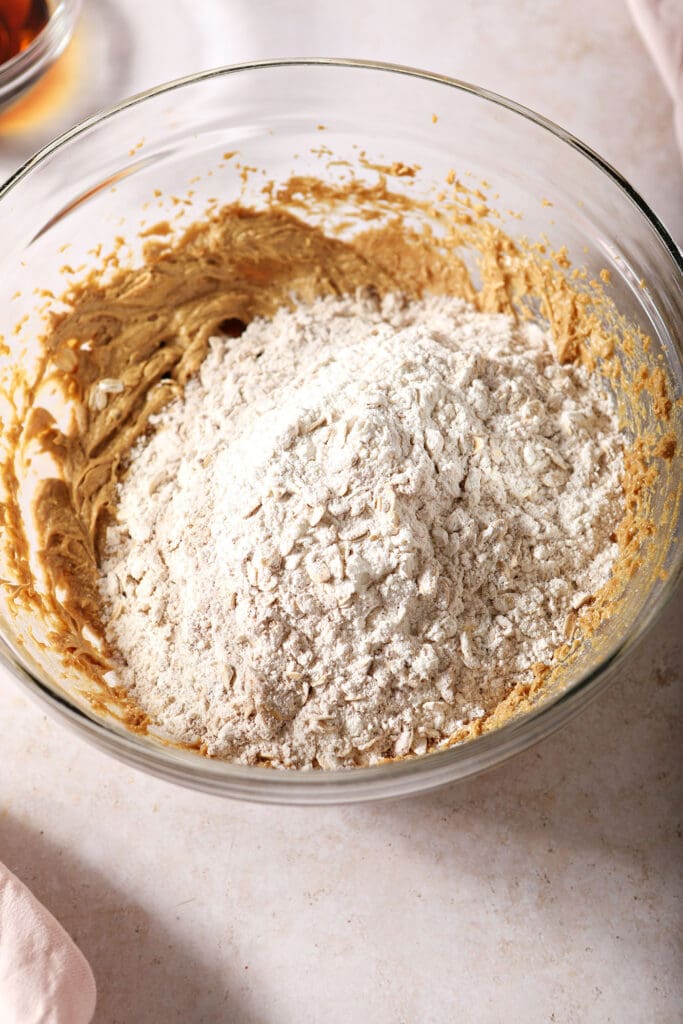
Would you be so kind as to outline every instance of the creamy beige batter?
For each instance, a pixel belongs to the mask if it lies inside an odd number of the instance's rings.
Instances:
[[[374,188],[356,180],[338,189],[313,179],[294,178],[271,192],[268,207],[256,211],[234,204],[215,210],[180,235],[164,222],[149,229],[144,261],[140,267],[121,268],[104,284],[101,267],[67,292],[68,312],[52,319],[44,339],[44,355],[36,379],[26,380],[18,366],[4,382],[5,396],[22,393],[30,411],[3,425],[6,452],[0,470],[4,519],[2,562],[5,605],[24,625],[31,618],[43,624],[43,640],[67,664],[91,680],[88,698],[95,708],[107,706],[133,727],[145,730],[149,721],[124,692],[112,694],[101,677],[109,666],[96,583],[98,539],[111,507],[114,483],[131,445],[146,428],[149,416],[178,394],[205,356],[208,338],[219,329],[230,332],[257,316],[269,316],[295,293],[305,302],[322,295],[352,293],[359,286],[416,297],[426,292],[460,295],[484,311],[531,315],[530,299],[550,325],[560,361],[581,360],[618,383],[623,414],[640,435],[627,457],[625,516],[618,533],[622,554],[617,577],[578,615],[575,632],[549,665],[538,665],[534,684],[516,688],[491,716],[468,727],[467,736],[500,723],[579,650],[581,635],[592,631],[609,612],[638,560],[642,540],[654,529],[649,509],[656,478],[676,452],[676,440],[668,423],[671,405],[663,372],[644,365],[645,339],[621,324],[599,282],[585,283],[578,271],[571,276],[566,255],[515,242],[498,227],[480,191],[467,189],[451,175],[438,201],[416,201],[389,189],[386,176]],[[31,530],[20,499],[22,477],[37,449],[50,455],[60,470],[41,480],[31,497]],[[73,411],[73,427],[62,430],[51,412],[32,399],[48,379],[60,389]],[[322,223],[344,207],[344,239],[311,223]],[[638,405],[638,395],[650,394],[657,420],[645,431],[646,410]],[[482,284],[475,288],[464,257],[476,252]],[[98,401],[98,381],[122,381],[123,388]],[[423,229],[408,228],[403,218],[420,214]]]

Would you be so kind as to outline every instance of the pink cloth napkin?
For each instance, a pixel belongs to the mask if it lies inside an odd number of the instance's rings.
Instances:
[[[633,19],[656,65],[673,101],[675,126],[679,149],[683,160],[683,0],[628,0]]]
[[[13,874],[0,863],[0,1024],[89,1024],[94,1014],[96,999],[95,981],[88,962],[72,940],[57,921]]]

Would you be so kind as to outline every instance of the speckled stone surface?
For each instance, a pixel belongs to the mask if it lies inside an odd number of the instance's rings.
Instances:
[[[93,966],[100,991],[96,1024],[214,1024],[306,1024],[349,1021],[403,1024],[414,1022],[679,1022],[683,1003],[683,914],[681,769],[683,603],[679,600],[666,613],[613,686],[565,729],[484,777],[409,800],[349,808],[273,808],[231,803],[191,793],[134,772],[88,747],[49,719],[4,675],[0,675],[0,858],[27,882],[77,940]],[[266,8],[239,0],[201,4],[204,19],[215,14],[220,30],[198,21],[200,5],[178,0],[170,17],[171,43],[159,56],[143,60],[161,4],[91,0],[84,31],[108,25],[112,48],[130,49],[117,72],[98,78],[98,104],[198,67],[265,56],[327,54],[399,60],[475,81],[520,100],[565,125],[606,156],[641,190],[680,241],[683,236],[682,178],[671,131],[669,103],[621,2],[507,2],[394,4],[276,2]],[[0,143],[0,176],[7,174],[41,139],[36,134]]]

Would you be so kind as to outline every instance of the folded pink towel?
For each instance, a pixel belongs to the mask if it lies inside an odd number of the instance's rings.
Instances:
[[[675,126],[679,149],[683,159],[683,5],[680,0],[628,0],[634,21],[656,65],[673,101]]]
[[[0,863],[0,1023],[5,1024],[89,1024],[93,1016],[96,1002],[96,989],[92,972],[86,959],[59,923],[19,880]]]

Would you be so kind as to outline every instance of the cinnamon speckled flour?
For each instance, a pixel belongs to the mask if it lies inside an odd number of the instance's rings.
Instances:
[[[334,767],[372,763],[383,757],[423,753],[496,705],[535,662],[547,660],[562,641],[567,617],[608,580],[617,549],[611,538],[622,511],[622,444],[608,398],[585,369],[556,363],[548,336],[537,327],[477,312],[457,298],[432,297],[411,303],[361,294],[279,311],[272,321],[255,320],[238,339],[216,338],[196,379],[152,421],[154,431],[135,447],[119,489],[117,522],[108,528],[101,566],[108,638],[120,661],[110,680],[122,682],[165,732],[181,741],[200,742],[212,756],[284,767]]]

